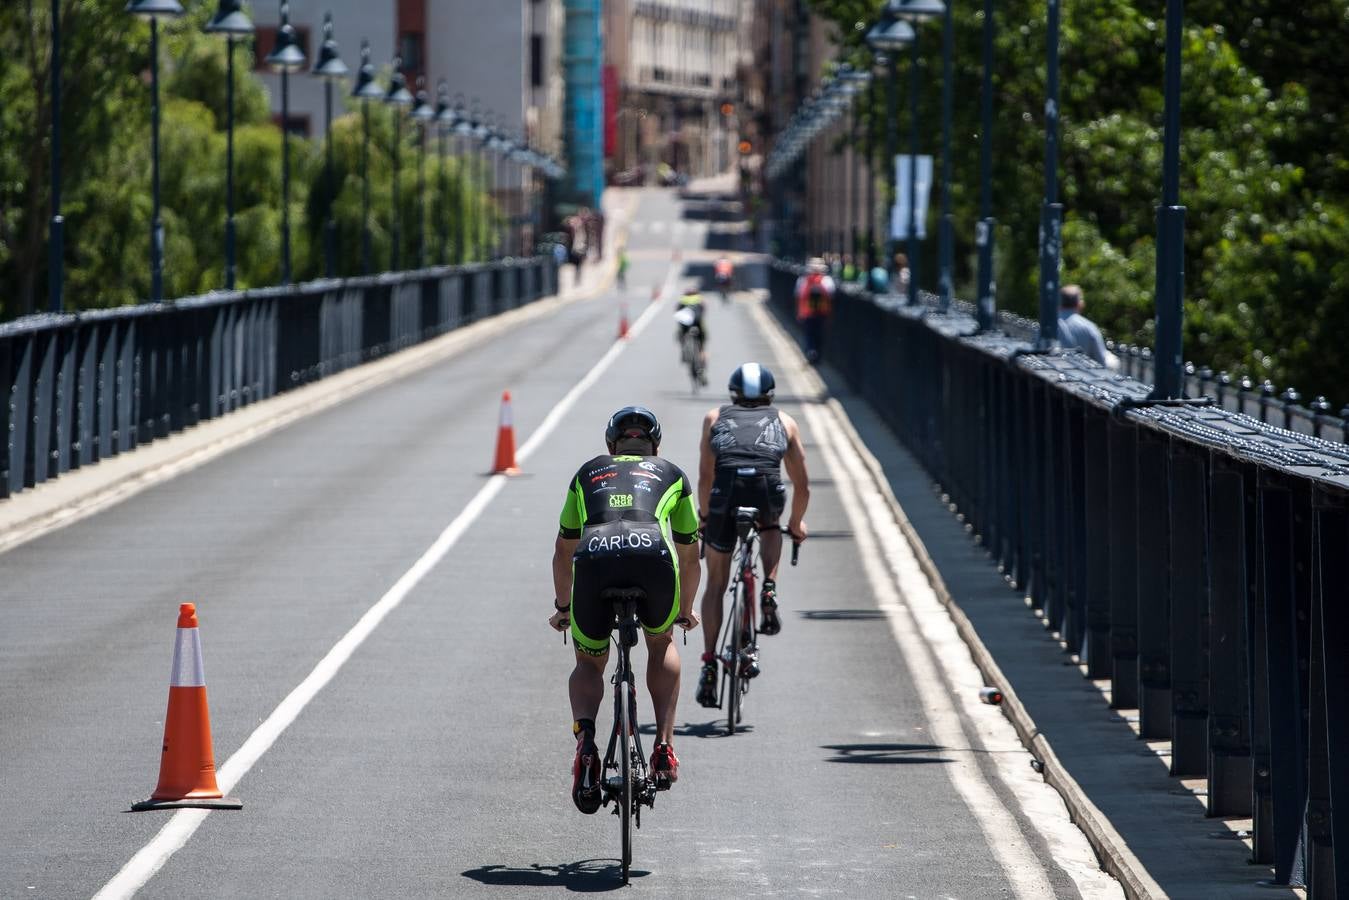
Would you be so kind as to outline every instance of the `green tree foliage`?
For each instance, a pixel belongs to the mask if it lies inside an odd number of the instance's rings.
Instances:
[[[152,211],[150,182],[149,25],[124,13],[124,2],[62,0],[63,80],[62,103],[63,212],[66,219],[66,307],[109,307],[142,301],[149,294],[149,247]],[[191,3],[181,19],[160,23],[161,172],[165,297],[185,297],[223,286],[226,149],[227,42],[201,31],[214,5]],[[0,1],[0,320],[46,308],[51,123],[49,5],[32,0]],[[255,75],[251,41],[240,41],[234,48],[236,283],[241,288],[276,284],[281,278],[283,136],[271,119],[269,95]],[[483,189],[482,172],[447,158],[444,181],[432,146],[427,165],[427,262],[482,258],[489,245],[483,237],[465,236],[457,225],[467,212],[483,223],[497,223],[496,213]],[[330,208],[322,141],[290,137],[293,278],[316,277],[323,269],[322,224]],[[333,122],[340,275],[359,274],[361,267],[361,115],[357,108]],[[392,111],[380,105],[371,109],[372,136],[369,166],[375,270],[386,268],[390,255],[394,131]],[[406,268],[417,260],[416,130],[405,121],[402,130],[402,262]],[[438,246],[437,216],[442,209],[453,224],[450,246]]]
[[[1349,33],[1343,0],[1313,0],[1292,6],[1268,0],[1190,0],[1185,16],[1181,202],[1186,206],[1186,356],[1214,366],[1349,401],[1349,360],[1338,351],[1349,339],[1349,121],[1349,65],[1340,49]],[[1084,284],[1091,316],[1116,340],[1152,344],[1156,206],[1160,200],[1165,0],[1077,0],[1063,5],[1061,44],[1061,200],[1065,204],[1064,279]],[[1000,305],[1033,316],[1038,306],[1038,211],[1043,198],[1046,0],[997,0],[996,9],[994,212],[999,221],[997,270]],[[973,237],[978,211],[979,104],[981,88],[982,3],[955,5],[954,208],[959,292],[970,295],[975,267]],[[933,22],[920,30],[922,153],[939,153],[941,27]],[[870,66],[861,25],[875,20],[882,0],[811,0],[813,10],[834,22],[844,56],[856,65]],[[900,62],[900,152],[907,152],[907,52]],[[883,147],[884,92],[862,114]],[[929,240],[920,263],[924,288],[936,283],[936,246]]]

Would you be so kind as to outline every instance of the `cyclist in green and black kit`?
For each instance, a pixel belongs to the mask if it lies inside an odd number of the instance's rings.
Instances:
[[[594,742],[595,718],[604,694],[603,677],[607,662],[614,612],[599,597],[605,589],[641,588],[647,597],[637,611],[645,632],[648,654],[647,682],[655,713],[656,735],[651,767],[658,789],[666,789],[678,778],[678,764],[671,743],[680,679],[680,660],[670,632],[677,621],[688,631],[698,626],[694,603],[701,574],[697,546],[699,525],[689,480],[678,466],[657,456],[662,431],[655,415],[642,406],[623,407],[611,417],[605,434],[609,454],[593,458],[575,473],[563,508],[553,561],[556,612],[549,623],[560,632],[569,622],[577,659],[568,684],[577,745],[573,771],[573,800],[582,813],[594,813],[601,804],[601,757]]]

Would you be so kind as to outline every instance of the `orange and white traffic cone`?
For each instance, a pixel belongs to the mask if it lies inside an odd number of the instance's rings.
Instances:
[[[492,473],[497,474],[516,475],[522,473],[516,464],[515,451],[515,443],[511,405],[511,396],[509,391],[503,391],[495,456]]]
[[[204,676],[204,670],[195,605],[186,602],[180,606],[173,660],[158,785],[150,799],[132,804],[134,811],[193,807],[212,809],[242,809],[239,799],[224,797],[217,784]]]
[[[618,334],[618,338],[625,341],[629,336],[629,326],[627,304],[626,300],[620,300],[620,313]]]

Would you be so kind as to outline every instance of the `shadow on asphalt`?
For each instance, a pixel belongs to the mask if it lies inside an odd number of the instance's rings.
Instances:
[[[464,871],[462,876],[491,886],[556,887],[575,892],[601,892],[624,888],[619,860],[591,859],[576,862],[553,865],[534,863],[527,866],[487,865]],[[651,874],[647,871],[631,868],[629,877],[633,879]]]
[[[947,749],[938,745],[922,744],[868,743],[857,744],[823,745],[821,749],[834,751],[836,755],[825,758],[827,762],[874,764],[914,764],[949,763],[955,760],[939,756],[919,755],[933,751],[939,751]]]
[[[718,718],[705,723],[685,723],[674,728],[674,735],[683,737],[712,738],[728,737],[726,730],[725,718]],[[754,730],[753,725],[741,722],[737,727],[737,734],[750,733]],[[655,725],[648,724],[641,726],[639,730],[644,734],[655,735]]]
[[[803,610],[798,612],[801,617],[809,620],[824,621],[866,621],[883,619],[887,616],[883,611],[875,609],[827,609],[825,610]]]

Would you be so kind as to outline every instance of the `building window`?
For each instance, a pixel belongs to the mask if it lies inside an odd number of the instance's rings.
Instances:
[[[540,34],[532,34],[530,40],[530,82],[532,87],[539,88],[544,85],[544,36]]]
[[[254,38],[254,70],[259,71],[270,71],[265,58],[275,49],[276,37],[278,26],[264,26],[260,25],[256,27]],[[293,24],[296,34],[296,40],[308,59],[310,48],[310,35],[308,27]]]
[[[404,71],[418,73],[423,71],[423,34],[415,32],[405,32],[400,36],[399,47]]]

